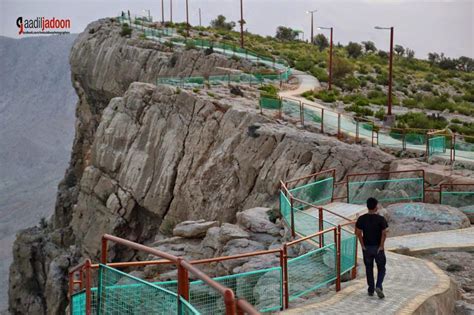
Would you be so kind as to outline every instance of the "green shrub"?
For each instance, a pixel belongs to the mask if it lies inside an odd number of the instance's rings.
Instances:
[[[385,110],[384,108],[380,108],[375,114],[374,116],[380,120],[383,120],[385,116]]]
[[[329,77],[327,71],[324,69],[317,66],[313,66],[315,67],[312,67],[311,71],[310,71],[312,75],[322,82],[328,82]]]
[[[337,92],[334,90],[331,91],[323,90],[313,95],[315,97],[322,100],[324,102],[331,103],[336,101],[337,99],[338,92]]]
[[[342,80],[342,85],[343,89],[347,90],[352,91],[359,88],[360,86],[360,81],[352,75],[350,75]]]
[[[185,49],[187,50],[191,50],[196,49],[196,46],[194,42],[192,41],[187,41],[185,44]]]
[[[265,85],[264,85],[258,88],[261,92],[261,96],[263,97],[276,98],[278,97],[278,93],[279,89],[273,85],[269,84]]]
[[[368,108],[364,107],[360,107],[356,105],[352,105],[345,108],[346,111],[350,111],[356,113],[356,116],[363,116],[361,117],[369,116],[373,116],[374,114],[372,110]]]
[[[449,123],[442,117],[437,118],[437,117],[428,116],[424,113],[410,112],[405,114],[397,116],[396,120],[396,124],[397,128],[412,128],[435,129],[444,129]]]
[[[132,30],[127,23],[123,23],[125,24],[122,24],[122,28],[120,34],[123,37],[130,37],[132,33]]]
[[[410,108],[416,108],[418,104],[418,101],[416,99],[408,98],[404,98],[402,102],[403,106]]]

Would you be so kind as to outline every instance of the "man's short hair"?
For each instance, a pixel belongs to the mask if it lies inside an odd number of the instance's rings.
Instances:
[[[375,210],[378,204],[378,200],[372,197],[371,197],[367,199],[367,208],[370,210]]]

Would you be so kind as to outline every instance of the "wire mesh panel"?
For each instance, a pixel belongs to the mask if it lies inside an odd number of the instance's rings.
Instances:
[[[81,291],[76,293],[71,296],[71,301],[70,306],[71,310],[70,314],[73,315],[82,315],[86,313],[86,294],[85,289]]]
[[[323,124],[324,130],[327,134],[327,132],[337,133],[338,129],[338,113],[332,111],[326,110],[324,111],[323,120]]]
[[[291,213],[291,206],[290,202],[283,192],[281,190],[280,195],[280,210],[282,218],[286,221],[287,225],[288,224],[290,223]]]
[[[292,101],[287,99],[283,99],[282,102],[282,110],[283,114],[289,117],[294,118],[300,119],[300,103],[295,101]]]
[[[474,213],[474,191],[447,191],[441,193],[441,204],[449,205],[457,208],[461,208],[462,211],[466,213]]]
[[[396,130],[379,130],[378,135],[378,145],[382,147],[399,148],[397,149],[403,150],[404,146],[404,139],[403,141],[404,136],[403,132]]]
[[[304,118],[305,123],[310,122],[318,124],[320,124],[322,119],[322,109],[317,107],[306,104],[303,104],[303,108]]]
[[[177,294],[145,281],[104,265],[100,265],[99,270],[99,283],[97,299],[97,314],[174,314],[178,313],[178,299]]]
[[[325,204],[331,201],[333,195],[334,185],[334,177],[328,177],[328,178],[320,180],[301,186],[291,189],[290,192],[294,198],[313,204],[311,205],[320,205]]]
[[[444,153],[446,152],[446,137],[444,136],[438,136],[431,138],[428,140],[429,154],[431,156],[435,154]]]
[[[355,265],[356,249],[356,244],[357,240],[355,235],[348,231],[343,228],[341,231],[341,274],[345,273],[352,269]]]
[[[413,201],[423,201],[424,193],[424,178],[402,178],[400,179],[392,179],[372,180],[356,181],[348,182],[348,203],[357,204],[362,204],[366,202],[368,198],[372,197],[376,198],[381,202],[390,203],[390,202]]]
[[[281,100],[276,98],[273,98],[261,97],[259,103],[261,108],[268,109],[279,110],[281,106]]]
[[[474,137],[461,137],[457,136],[456,141],[454,146],[455,152],[455,158],[458,160],[464,160],[462,159],[470,160],[474,160]]]
[[[246,300],[261,312],[265,312],[279,310],[282,306],[282,272],[280,267],[275,267],[220,277],[212,278],[217,282],[233,290],[237,298],[241,298]],[[190,283],[190,302],[197,310],[203,314],[225,314],[225,306],[223,298],[220,294],[201,281],[195,281]]]
[[[311,292],[328,284],[336,279],[336,255],[335,244],[331,244],[324,247],[316,249],[298,257],[288,260],[288,280],[289,300],[291,301],[301,296]]]

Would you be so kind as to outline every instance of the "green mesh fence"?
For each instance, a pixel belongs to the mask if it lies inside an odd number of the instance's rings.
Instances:
[[[233,290],[236,296],[244,299],[250,303],[261,312],[266,312],[278,310],[282,307],[282,284],[282,275],[280,267],[275,267],[220,277],[212,279]],[[201,281],[190,282],[190,303],[203,314],[225,314],[225,306],[223,298],[220,294]],[[155,283],[158,286],[177,293],[177,281],[168,281]]]
[[[442,191],[441,194],[441,198],[440,203],[443,204],[452,206],[458,208],[462,211],[469,214],[474,213],[474,191]]]
[[[348,182],[348,203],[357,204],[364,204],[369,197],[377,198],[381,202],[421,201],[423,201],[424,193],[424,178],[404,178],[400,179],[372,180]]]
[[[71,309],[71,315],[81,315],[85,314],[86,306],[86,295],[85,290],[72,294],[71,299],[70,307]]]
[[[294,198],[313,204],[311,205],[320,205],[325,204],[331,200],[333,195],[334,183],[334,177],[328,177],[328,178],[317,181],[301,186],[291,189],[290,192]]]
[[[288,117],[300,119],[300,103],[298,102],[286,99],[283,99],[282,102],[282,111],[283,115],[290,116]]]
[[[355,235],[343,228],[341,230],[341,275],[351,270],[355,266],[356,260],[356,245],[357,239]]]
[[[259,104],[262,109],[268,109],[279,110],[281,107],[281,100],[279,99],[274,98],[260,97]]]
[[[321,118],[323,114],[322,113],[322,109],[314,106],[306,105],[308,104],[303,104],[302,107],[303,107],[304,119],[305,123],[311,122],[314,123],[320,124],[322,119]]]
[[[287,266],[288,270],[288,282],[289,300],[291,301],[301,296],[311,292],[328,284],[336,279],[336,255],[335,244],[329,244],[324,247],[316,249],[298,257],[288,260]]]
[[[280,193],[280,210],[282,218],[286,221],[287,224],[290,224],[291,212],[291,206],[290,202],[283,192],[281,190]]]
[[[437,137],[430,138],[428,141],[429,155],[431,156],[440,153],[445,153],[446,151],[446,137],[444,136],[435,136]]]
[[[402,150],[404,147],[404,139],[403,141],[404,136],[403,132],[399,131],[393,131],[380,130],[378,133],[378,145],[382,147],[398,148],[398,149]]]
[[[236,297],[245,299],[257,309],[261,312],[265,312],[279,310],[282,306],[282,272],[280,266],[271,268],[215,278],[213,280],[233,290]],[[200,281],[196,281],[190,283],[190,303],[203,314],[225,314],[225,310],[223,298],[205,284]]]
[[[97,300],[97,314],[163,314],[178,313],[178,299],[177,294],[148,282],[104,265],[99,265],[99,282]],[[181,305],[180,309],[184,308]]]
[[[455,153],[455,158],[459,160],[463,159],[470,160],[474,160],[474,143],[469,142],[460,138],[456,137],[456,141],[454,145]],[[472,141],[470,138],[468,139]]]

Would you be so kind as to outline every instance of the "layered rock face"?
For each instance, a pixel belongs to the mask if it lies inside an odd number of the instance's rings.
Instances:
[[[294,126],[280,123],[262,115],[256,110],[257,100],[249,97],[253,92],[244,88],[244,97],[231,95],[228,90],[218,98],[204,92],[196,93],[182,91],[173,87],[153,85],[158,75],[199,74],[212,72],[216,67],[247,68],[251,65],[215,54],[207,55],[194,50],[170,52],[166,46],[133,37],[129,39],[121,37],[118,22],[103,20],[91,24],[78,38],[72,50],[70,59],[73,83],[79,97],[76,114],[76,133],[69,167],[59,188],[54,216],[47,226],[25,230],[18,236],[14,248],[14,262],[11,267],[9,293],[10,311],[14,314],[35,313],[62,314],[67,304],[66,279],[67,270],[86,256],[97,260],[102,233],[108,233],[146,244],[153,242],[157,234],[171,234],[175,225],[183,221],[203,219],[234,223],[238,211],[257,206],[277,207],[279,180],[305,175],[324,169],[336,168],[338,180],[348,172],[379,171],[388,170],[392,157],[374,148],[342,143],[332,138],[298,129]],[[136,253],[112,246],[109,253],[110,260],[136,259]],[[232,244],[226,251],[249,244]],[[249,230],[255,222],[245,222]]]

